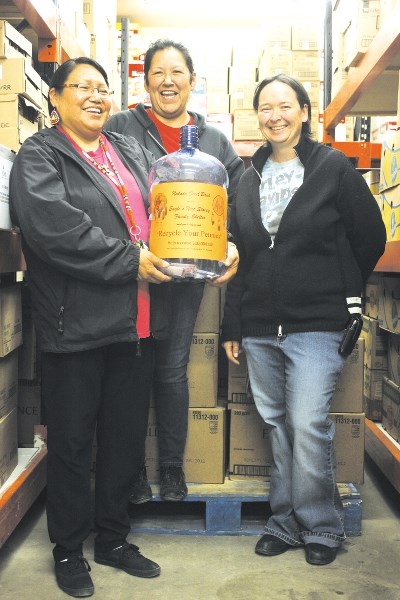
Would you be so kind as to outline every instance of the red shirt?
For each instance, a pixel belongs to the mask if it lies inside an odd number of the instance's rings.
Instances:
[[[149,117],[154,123],[160,135],[162,143],[167,153],[171,153],[179,150],[180,146],[180,127],[172,127],[160,121],[156,116],[151,109],[147,109],[147,113]],[[190,125],[194,124],[194,119],[191,115],[188,124]]]

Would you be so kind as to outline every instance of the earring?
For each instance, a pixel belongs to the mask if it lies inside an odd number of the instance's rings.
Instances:
[[[53,126],[59,123],[60,119],[58,112],[57,111],[54,107],[50,114],[50,122],[52,126]]]

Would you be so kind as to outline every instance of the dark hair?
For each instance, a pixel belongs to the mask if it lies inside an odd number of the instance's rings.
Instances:
[[[61,89],[71,73],[77,65],[86,64],[95,68],[102,76],[109,87],[108,77],[106,72],[102,66],[98,62],[91,58],[83,56],[73,59],[69,59],[60,65],[53,75],[49,85],[50,88]],[[54,107],[48,99],[48,103],[49,113]]]
[[[311,137],[311,127],[310,123],[311,117],[311,102],[308,94],[303,85],[298,80],[291,76],[282,73],[264,79],[259,83],[255,91],[253,99],[253,107],[256,112],[258,111],[260,93],[267,85],[274,81],[279,81],[291,87],[295,93],[300,107],[302,107],[306,104],[308,108],[308,120],[302,124],[302,133]]]
[[[156,52],[169,48],[174,48],[181,53],[184,59],[188,69],[191,75],[195,74],[194,73],[194,68],[193,61],[190,55],[188,50],[182,43],[176,42],[170,39],[167,38],[163,39],[159,39],[150,45],[148,49],[145,54],[144,63],[144,70],[145,80],[148,84],[148,75],[153,57]]]

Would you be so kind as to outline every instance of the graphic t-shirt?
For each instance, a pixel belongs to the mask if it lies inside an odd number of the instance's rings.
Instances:
[[[264,225],[270,234],[273,241],[278,230],[283,213],[294,194],[303,182],[304,172],[304,168],[298,157],[286,162],[278,163],[268,159],[263,167],[260,188],[260,197],[261,217]]]

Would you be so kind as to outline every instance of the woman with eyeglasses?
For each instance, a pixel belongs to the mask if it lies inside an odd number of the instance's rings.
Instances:
[[[103,133],[103,127],[109,115],[112,95],[104,69],[91,58],[81,57],[65,61],[56,71],[50,84],[49,101],[52,127],[40,131],[27,139],[16,156],[10,179],[10,206],[13,224],[20,229],[41,356],[42,372],[42,393],[47,429],[47,517],[49,536],[52,543],[57,583],[64,592],[75,597],[91,596],[94,592],[89,565],[83,554],[83,544],[94,527],[94,560],[98,563],[115,567],[138,577],[159,576],[160,566],[140,554],[139,549],[126,540],[130,530],[128,504],[133,466],[140,467],[146,433],[153,352],[149,313],[149,283],[159,284],[171,280],[158,269],[167,264],[147,250],[148,224],[147,179],[153,156],[132,138],[115,133]],[[93,440],[96,435],[97,446],[93,515],[91,507],[91,469]]]

